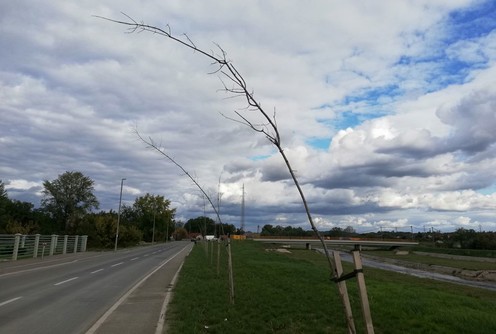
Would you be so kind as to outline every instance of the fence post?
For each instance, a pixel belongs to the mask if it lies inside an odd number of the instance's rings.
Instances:
[[[50,256],[54,255],[55,247],[56,249],[57,239],[58,235],[52,234],[51,237],[50,251],[49,254]]]
[[[39,245],[40,235],[41,234],[36,234],[35,237],[34,247],[33,254],[33,258],[37,258]]]
[[[75,237],[74,252],[75,253],[77,253],[78,242],[79,236],[80,235],[76,235]]]
[[[26,237],[27,237],[26,235],[22,235],[21,239],[21,243],[20,247],[23,248],[25,248]]]
[[[13,250],[12,259],[13,261],[17,260],[18,255],[18,251],[19,247],[21,234],[17,233],[18,234],[15,234],[14,246]]]
[[[64,239],[63,248],[62,254],[66,254],[67,250],[68,235],[64,235]]]
[[[81,244],[81,252],[86,252],[87,244],[87,240],[88,236],[87,235],[83,235],[82,237]]]

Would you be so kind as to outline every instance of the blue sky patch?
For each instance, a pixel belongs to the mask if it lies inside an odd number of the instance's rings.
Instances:
[[[359,113],[355,113],[351,111],[347,111],[340,114],[338,118],[335,119],[332,123],[335,129],[340,130],[349,128],[353,128],[361,124],[366,121],[384,116],[387,113],[381,112],[371,113],[365,114]]]
[[[477,192],[482,194],[485,195],[491,195],[495,193],[496,193],[496,184],[485,188],[477,190]]]
[[[380,98],[385,96],[392,97],[400,95],[402,93],[397,84],[392,84],[385,86],[379,87],[375,87],[361,91],[356,94],[345,97],[341,103],[346,105],[351,103],[358,102],[367,102],[368,105],[380,105]]]
[[[447,23],[450,35],[446,42],[450,44],[461,39],[470,39],[483,37],[495,29],[496,29],[496,3],[494,0],[490,0],[481,3],[477,6],[462,10],[452,12],[449,16]]]
[[[255,161],[260,161],[265,160],[271,157],[272,155],[268,154],[270,155],[258,155],[249,157],[250,160]]]
[[[327,150],[329,147],[331,140],[331,138],[314,138],[307,140],[307,144],[311,146],[316,149],[323,150]]]

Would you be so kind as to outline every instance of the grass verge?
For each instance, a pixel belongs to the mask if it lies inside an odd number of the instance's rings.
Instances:
[[[229,296],[225,248],[221,248],[220,271],[217,276],[216,263],[216,250],[206,250],[203,244],[196,245],[184,264],[167,313],[168,333],[347,333],[344,318],[336,287],[329,279],[329,271],[324,256],[311,251],[292,249],[288,255],[266,250],[270,246],[249,241],[232,242],[235,288],[235,305],[229,305]],[[496,292],[489,291],[413,277],[380,270],[365,268],[365,275],[373,319],[376,333],[496,333]],[[356,280],[347,281],[359,333],[364,332],[360,314]],[[346,272],[351,270],[348,264],[344,263]]]
[[[364,254],[375,256],[388,258],[396,260],[406,261],[415,263],[419,263],[429,265],[435,265],[447,267],[454,268],[469,270],[496,270],[496,263],[492,262],[485,262],[469,260],[450,259],[412,253],[404,255],[396,255],[393,251],[374,250],[370,251],[364,251]]]

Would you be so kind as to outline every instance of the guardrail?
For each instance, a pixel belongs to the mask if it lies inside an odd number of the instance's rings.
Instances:
[[[33,235],[26,235],[18,234],[12,235],[0,234],[0,260],[6,259],[15,261],[20,258],[34,258],[47,256],[51,256],[57,254],[62,254],[82,252],[86,252],[87,240],[87,236],[85,235],[44,235],[37,234]]]

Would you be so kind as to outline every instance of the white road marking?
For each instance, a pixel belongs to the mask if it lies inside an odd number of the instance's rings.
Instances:
[[[111,267],[119,266],[120,265],[124,263],[125,262],[121,262],[116,264],[111,265]]]
[[[103,269],[100,269],[96,270],[90,273],[92,274],[105,270]]]
[[[5,305],[15,301],[22,298],[23,297],[15,297],[17,298],[13,298],[11,299],[0,303],[0,307],[4,306]]]
[[[172,295],[172,289],[176,282],[183,265],[183,263],[182,262],[178,269],[169,285],[161,310],[159,318],[157,325],[155,334],[159,334],[163,333],[163,330],[165,322],[165,317],[168,305]]]
[[[126,293],[111,307],[105,313],[102,317],[101,316],[85,334],[94,334],[101,326],[104,322],[117,308],[120,305],[139,287],[151,276],[157,271],[186,249],[188,245],[181,250],[177,253],[163,262],[151,272],[135,285]]]
[[[142,255],[145,257],[149,256],[149,254],[144,254],[146,255]]]
[[[133,261],[138,259],[138,257],[136,257],[132,259],[129,261]]]
[[[73,280],[78,279],[78,277],[74,277],[69,279],[53,284],[55,285],[53,286],[57,286],[68,282]]]

